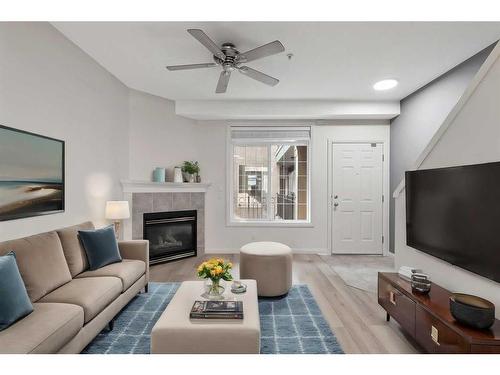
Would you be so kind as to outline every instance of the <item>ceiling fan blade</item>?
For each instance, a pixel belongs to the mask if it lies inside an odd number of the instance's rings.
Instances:
[[[274,86],[278,84],[279,80],[254,69],[250,68],[246,66],[243,66],[237,69],[243,74],[247,75],[247,76],[263,83],[270,86]]]
[[[239,59],[243,62],[247,62],[255,60],[272,55],[283,52],[285,49],[280,41],[277,40],[256,48],[241,54]]]
[[[229,81],[231,74],[231,72],[229,71],[222,71],[220,75],[216,89],[216,93],[224,93],[226,92]]]
[[[188,29],[187,31],[196,39],[210,51],[214,55],[223,60],[225,59],[225,55],[224,54],[216,43],[211,40],[202,30],[198,29]]]
[[[208,68],[217,66],[217,64],[215,63],[202,63],[200,64],[193,64],[179,65],[169,66],[165,67],[170,71],[183,70],[195,69],[204,68]]]

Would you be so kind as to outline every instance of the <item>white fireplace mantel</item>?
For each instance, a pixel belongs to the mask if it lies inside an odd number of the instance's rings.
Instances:
[[[121,182],[124,193],[143,193],[166,192],[188,192],[192,193],[201,192],[206,192],[211,185],[211,183],[185,183],[163,182],[140,181],[122,180]]]

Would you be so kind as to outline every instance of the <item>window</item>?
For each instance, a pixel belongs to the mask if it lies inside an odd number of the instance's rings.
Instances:
[[[230,195],[229,214],[231,222],[236,223],[268,222],[283,223],[309,223],[310,212],[309,161],[310,143],[310,127],[259,127],[231,127],[229,148],[231,160]]]

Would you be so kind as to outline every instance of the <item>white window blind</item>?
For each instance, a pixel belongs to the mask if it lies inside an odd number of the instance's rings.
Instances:
[[[275,142],[296,143],[308,143],[311,136],[311,131],[310,127],[231,127],[231,141],[234,143],[271,143]]]

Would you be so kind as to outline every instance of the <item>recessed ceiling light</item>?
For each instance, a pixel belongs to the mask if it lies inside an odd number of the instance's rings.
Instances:
[[[378,91],[388,90],[393,88],[397,86],[398,85],[398,81],[394,79],[387,79],[379,81],[373,85],[373,88]]]

